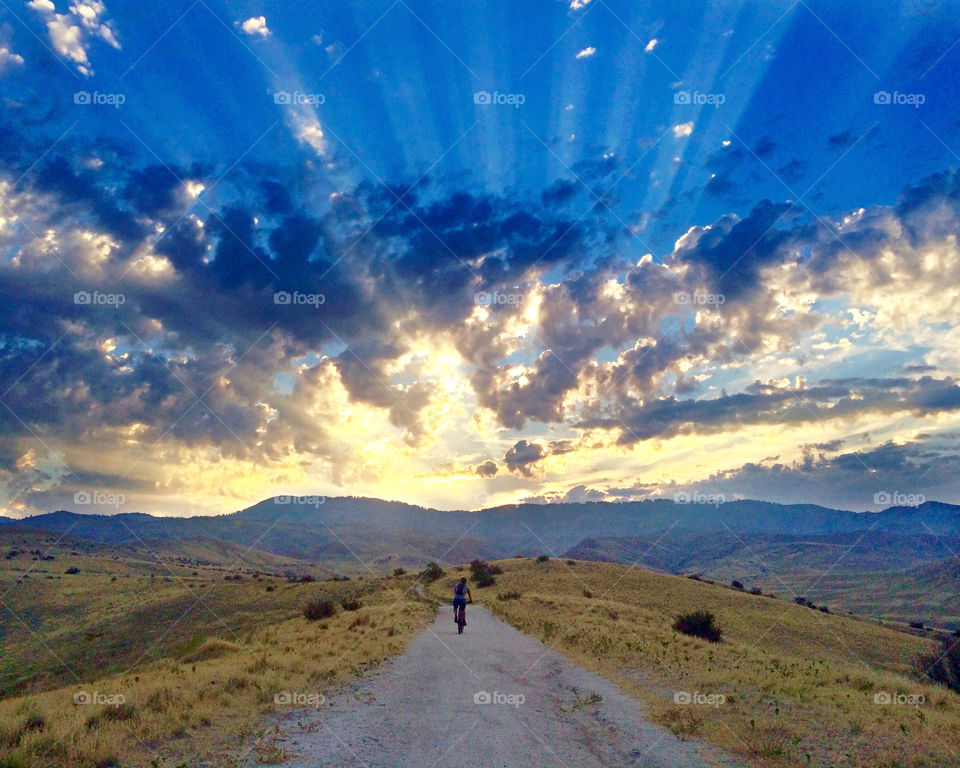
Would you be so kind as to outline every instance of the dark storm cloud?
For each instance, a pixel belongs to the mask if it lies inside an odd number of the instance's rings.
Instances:
[[[546,454],[542,445],[524,440],[520,440],[504,454],[504,462],[508,470],[528,477],[532,475],[532,465],[544,458]]]
[[[829,380],[810,388],[787,388],[755,383],[745,393],[698,400],[680,400],[671,396],[641,404],[615,408],[612,414],[591,416],[577,426],[584,428],[600,427],[620,430],[619,444],[629,444],[657,437],[662,438],[685,434],[710,434],[748,424],[785,425],[865,414],[890,414],[904,412],[922,414],[956,411],[960,406],[960,389],[953,379],[936,380],[925,376],[921,379],[855,379]]]

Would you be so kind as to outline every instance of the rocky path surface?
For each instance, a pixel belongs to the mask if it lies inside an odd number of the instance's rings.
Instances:
[[[275,768],[316,768],[320,766],[367,766],[371,768],[485,768],[631,766],[679,768],[738,764],[717,749],[693,742],[683,742],[646,719],[640,704],[610,682],[554,653],[540,642],[502,622],[481,606],[469,606],[466,633],[458,636],[450,608],[441,609],[435,622],[413,640],[405,653],[328,700],[322,708],[288,713],[281,722],[284,735],[278,744],[291,757]]]

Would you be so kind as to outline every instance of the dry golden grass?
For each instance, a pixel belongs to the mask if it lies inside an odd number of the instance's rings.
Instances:
[[[755,766],[854,766],[868,768],[960,766],[960,696],[911,677],[911,662],[930,641],[851,618],[822,613],[802,606],[687,579],[606,563],[506,560],[494,586],[473,590],[474,597],[510,624],[537,637],[572,660],[597,671],[643,701],[651,718],[669,728],[678,738],[694,737],[719,745]],[[718,644],[676,633],[672,628],[674,615],[699,609],[713,612],[724,635]],[[718,705],[674,703],[677,692],[723,695],[726,701]],[[874,703],[878,693],[924,696],[920,706]],[[452,591],[453,573],[430,586],[433,593],[446,598]],[[521,593],[518,599],[496,600],[496,594]]]
[[[409,639],[433,618],[434,608],[410,596],[413,578],[275,585],[270,598],[283,607],[299,606],[295,615],[275,622],[271,617],[236,634],[216,637],[217,622],[207,621],[212,636],[179,634],[167,657],[138,666],[130,672],[0,702],[0,766],[7,768],[142,766],[193,766],[203,759],[208,764],[227,766],[280,758],[272,734],[262,724],[265,713],[284,709],[286,699],[299,709],[404,649]],[[305,620],[298,609],[320,594],[337,602],[362,597],[362,607],[348,612],[340,607],[332,617],[315,623]],[[264,584],[255,582],[228,592],[241,614],[264,592]],[[141,626],[142,643],[156,627]],[[160,584],[153,590],[178,589],[177,585]]]

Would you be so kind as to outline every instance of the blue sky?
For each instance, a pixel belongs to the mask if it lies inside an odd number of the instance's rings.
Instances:
[[[960,275],[957,253],[959,3],[714,2],[352,3],[190,2],[154,5],[34,0],[0,9],[0,226],[2,314],[0,501],[8,515],[75,507],[76,493],[120,494],[127,509],[165,514],[229,510],[274,493],[297,491],[383,496],[443,507],[472,507],[501,502],[641,498],[700,489],[716,494],[872,508],[877,494],[897,491],[956,501],[956,343],[952,305]]]

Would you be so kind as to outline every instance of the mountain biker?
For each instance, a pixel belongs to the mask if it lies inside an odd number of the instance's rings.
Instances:
[[[460,581],[455,585],[453,603],[455,623],[457,619],[457,613],[460,608],[464,608],[468,601],[472,603],[472,596],[468,586],[466,577],[462,577]]]

